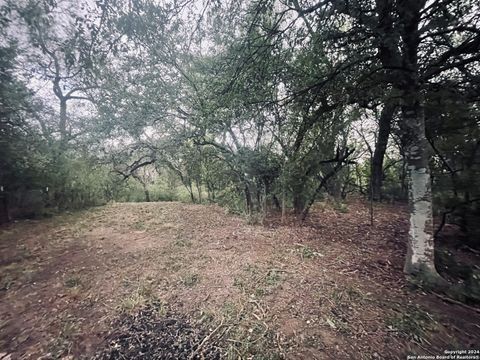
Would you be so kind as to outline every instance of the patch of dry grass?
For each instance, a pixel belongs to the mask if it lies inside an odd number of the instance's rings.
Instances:
[[[0,313],[3,323],[0,346],[17,357],[30,352],[35,356],[42,356],[53,348],[56,356],[92,354],[121,313],[133,315],[153,302],[164,304],[176,312],[203,324],[209,333],[221,325],[212,337],[221,342],[225,359],[241,359],[368,358],[377,353],[403,359],[406,350],[421,350],[427,340],[431,349],[440,349],[444,337],[451,343],[468,346],[468,333],[480,339],[480,329],[470,325],[477,316],[463,309],[451,314],[451,307],[445,310],[437,299],[418,293],[409,292],[401,270],[404,249],[400,240],[406,236],[405,213],[385,206],[377,211],[375,228],[369,227],[368,208],[358,203],[349,203],[347,213],[326,203],[301,225],[289,218],[282,224],[272,213],[261,225],[248,225],[243,218],[228,215],[218,206],[174,203],[136,203],[112,205],[35,222],[18,223],[0,232],[0,238],[4,259],[17,259],[1,266],[3,293]],[[426,300],[433,322],[424,316],[426,304],[411,312],[411,302],[419,304]],[[45,337],[64,339],[52,347]],[[418,338],[404,336],[417,333]],[[412,339],[420,345],[411,346]]]

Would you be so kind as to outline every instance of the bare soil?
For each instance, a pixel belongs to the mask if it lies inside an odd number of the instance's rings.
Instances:
[[[405,207],[398,205],[376,205],[374,227],[370,226],[367,205],[355,201],[340,209],[319,203],[306,223],[299,224],[289,217],[283,224],[277,214],[272,214],[260,225],[248,225],[243,218],[231,215],[219,206],[164,203],[119,203],[42,220],[22,221],[0,228],[0,359],[92,359],[113,346],[112,335],[119,331],[119,319],[137,314],[154,302],[161,309],[160,313],[170,318],[175,314],[184,328],[199,327],[193,349],[206,348],[209,342],[218,344],[222,359],[405,359],[408,354],[438,355],[447,350],[480,348],[480,314],[475,310],[444,302],[438,297],[413,288],[402,273],[408,222]],[[478,254],[468,254],[469,259],[480,263]]]

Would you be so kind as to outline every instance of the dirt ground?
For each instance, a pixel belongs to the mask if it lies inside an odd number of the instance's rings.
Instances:
[[[406,359],[407,354],[438,355],[447,350],[480,348],[480,314],[472,309],[445,302],[433,294],[427,294],[409,284],[402,273],[408,222],[405,207],[389,205],[375,205],[375,226],[369,226],[368,206],[354,201],[345,207],[337,208],[320,203],[306,223],[301,225],[290,220],[283,225],[274,213],[262,225],[250,225],[241,217],[230,215],[218,206],[163,202],[159,203],[119,203],[42,220],[22,221],[0,228],[0,359],[90,359],[105,347],[119,317],[136,312],[153,302],[201,327],[206,335],[202,345],[214,340],[221,345],[222,359]]]

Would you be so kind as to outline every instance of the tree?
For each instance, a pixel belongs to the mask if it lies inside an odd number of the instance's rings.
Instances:
[[[351,3],[342,1],[331,1],[321,2],[309,7],[301,7],[300,13],[304,16],[314,13],[323,27],[329,23],[323,15],[328,13],[339,18],[345,17],[346,26],[334,27],[334,36],[329,37],[332,42],[346,37],[352,45],[361,38],[376,45],[378,52],[367,72],[358,71],[357,76],[369,78],[379,72],[386,74],[378,79],[382,87],[391,87],[392,96],[400,101],[401,118],[399,123],[407,162],[409,186],[410,222],[409,243],[405,267],[405,271],[410,274],[427,273],[437,278],[434,261],[432,199],[428,160],[428,145],[425,135],[424,96],[425,82],[430,81],[443,72],[472,64],[480,59],[474,50],[480,42],[477,19],[467,15],[473,4],[467,1],[445,2],[440,0],[429,3],[405,0],[376,1],[364,1]],[[352,48],[350,53],[358,59],[358,51],[363,51],[367,57],[371,53],[366,49],[357,46]],[[455,20],[447,15],[445,9],[453,11],[456,15]],[[355,66],[354,61],[347,59],[348,66]],[[462,40],[458,43],[455,38],[459,36]]]

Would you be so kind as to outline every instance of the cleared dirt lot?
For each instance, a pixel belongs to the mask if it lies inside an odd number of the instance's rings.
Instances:
[[[320,205],[303,226],[290,221],[283,225],[274,214],[262,225],[248,225],[243,218],[226,214],[225,209],[212,205],[165,203],[120,203],[43,220],[18,222],[0,229],[1,264],[0,321],[0,353],[14,359],[89,358],[105,347],[119,317],[130,314],[153,302],[173,313],[186,318],[210,336],[203,345],[210,341],[220,344],[222,356],[231,359],[376,359],[405,359],[407,354],[440,354],[447,349],[479,348],[480,342],[480,313],[444,302],[435,296],[413,289],[402,274],[402,268],[407,227],[406,212],[398,207],[379,205],[376,209],[375,227],[369,226],[368,208],[357,201],[348,205],[348,211]]]

